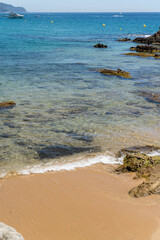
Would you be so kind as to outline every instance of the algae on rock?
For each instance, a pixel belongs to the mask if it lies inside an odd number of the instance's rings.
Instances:
[[[124,159],[123,164],[124,165],[119,166],[116,170],[117,173],[134,172],[136,173],[135,179],[138,178],[143,178],[145,181],[141,184],[133,188],[129,191],[129,195],[133,196],[134,197],[142,197],[147,196],[153,194],[160,194],[160,156],[147,156],[146,154],[138,152],[132,152],[128,152]]]
[[[99,72],[106,75],[113,75],[122,77],[127,78],[132,78],[129,72],[123,71],[120,69],[115,70],[107,69],[100,69]]]
[[[8,102],[4,102],[0,103],[0,109],[8,108],[12,108],[17,104],[15,102],[11,101],[6,101]]]

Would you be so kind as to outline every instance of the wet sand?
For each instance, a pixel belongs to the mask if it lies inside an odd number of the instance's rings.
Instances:
[[[132,180],[134,174],[117,175],[109,172],[110,167],[101,164],[87,168],[79,169],[74,171],[39,174],[27,176],[14,176],[6,179],[0,180],[0,222],[3,222],[13,227],[22,234],[25,240],[104,240],[158,240],[160,235],[160,196],[154,196],[138,199],[131,198],[128,194],[128,190],[137,184],[139,180]]]

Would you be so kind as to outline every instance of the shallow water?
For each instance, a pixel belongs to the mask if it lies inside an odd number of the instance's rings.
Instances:
[[[154,144],[158,147],[159,141],[160,125],[159,116],[160,110],[159,105],[137,94],[137,91],[160,91],[159,61],[152,58],[141,58],[122,55],[128,52],[130,47],[137,44],[130,42],[116,42],[117,38],[129,37],[133,39],[137,36],[147,36],[156,32],[159,27],[160,13],[123,13],[121,18],[112,16],[120,13],[115,14],[109,13],[81,14],[47,13],[39,14],[39,18],[35,18],[35,14],[26,14],[24,19],[16,20],[1,18],[0,31],[1,36],[0,43],[0,102],[11,100],[15,101],[17,105],[12,109],[0,111],[0,173],[24,169],[27,166],[50,164],[55,165],[62,165],[84,158],[88,152],[95,157],[103,154],[106,158],[105,162],[110,162],[109,151],[111,156],[121,148],[136,145]],[[99,68],[108,68],[115,69],[120,68],[129,72],[134,79],[124,79],[120,77],[102,75],[95,70]],[[99,42],[109,45],[107,49],[96,49],[91,46]],[[145,29],[142,24],[147,25]],[[102,26],[103,22],[106,26]]]

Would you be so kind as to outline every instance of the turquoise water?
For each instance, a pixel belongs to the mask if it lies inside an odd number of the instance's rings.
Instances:
[[[116,39],[126,37],[133,39],[138,36],[148,36],[158,31],[160,23],[160,13],[40,13],[37,19],[34,14],[27,13],[24,19],[14,19],[0,18],[0,102],[11,100],[16,102],[16,108],[0,111],[0,174],[10,171],[19,171],[30,166],[50,164],[56,166],[68,164],[73,165],[81,160],[96,156],[95,162],[101,161],[106,162],[112,161],[108,156],[113,154],[123,147],[150,144],[158,145],[160,139],[159,135],[160,125],[159,117],[160,109],[158,105],[137,94],[140,90],[160,91],[160,76],[159,72],[160,60],[151,58],[142,58],[125,56],[131,46],[137,45],[131,42],[117,42]],[[115,69],[120,68],[129,72],[134,79],[124,79],[120,77],[102,75],[97,72],[97,68],[108,68]],[[107,49],[94,49],[93,45],[99,42],[109,45]],[[142,25],[147,24],[145,29]]]

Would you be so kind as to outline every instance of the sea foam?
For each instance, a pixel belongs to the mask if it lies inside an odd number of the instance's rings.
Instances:
[[[79,160],[70,162],[56,164],[53,162],[43,163],[30,166],[27,166],[22,169],[16,171],[12,173],[4,172],[0,174],[0,178],[4,178],[8,176],[15,175],[26,175],[50,172],[65,171],[76,170],[74,169],[88,167],[99,163],[108,164],[123,164],[123,162],[124,156],[122,156],[119,158],[118,158],[114,155],[108,152],[107,152],[104,154],[99,155],[92,157],[81,157]]]
[[[151,36],[152,35],[140,34],[129,34],[126,36],[131,37],[135,37],[133,38],[142,37],[146,38]]]
[[[156,151],[154,151],[150,153],[149,153],[146,155],[152,157],[156,156],[160,156],[160,150]]]
[[[82,159],[78,161],[74,161],[69,163],[59,164],[55,165],[52,163],[41,164],[30,167],[28,167],[24,169],[19,171],[18,173],[23,175],[27,175],[31,174],[40,173],[60,171],[68,171],[73,170],[77,168],[81,168],[90,166],[96,164],[100,163],[107,164],[122,164],[123,162],[123,156],[120,158],[116,158],[115,156],[111,155],[98,155],[98,156],[90,158]]]
[[[24,168],[15,172],[15,174],[14,173],[12,174],[4,172],[0,174],[0,178],[4,178],[7,176],[12,175],[25,175],[36,174],[40,174],[48,172],[67,171],[76,170],[74,169],[88,167],[99,163],[106,164],[118,164],[122,165],[123,163],[123,161],[126,155],[122,155],[121,157],[116,157],[116,156],[112,154],[107,152],[106,154],[96,155],[98,156],[87,158],[83,157],[79,160],[71,162],[61,164],[56,164],[52,162],[45,163],[39,164],[32,166],[27,166]],[[152,156],[150,157],[156,156],[160,156],[160,150],[156,151],[153,151],[149,153],[146,153],[147,156]],[[141,152],[144,153],[146,152]]]

